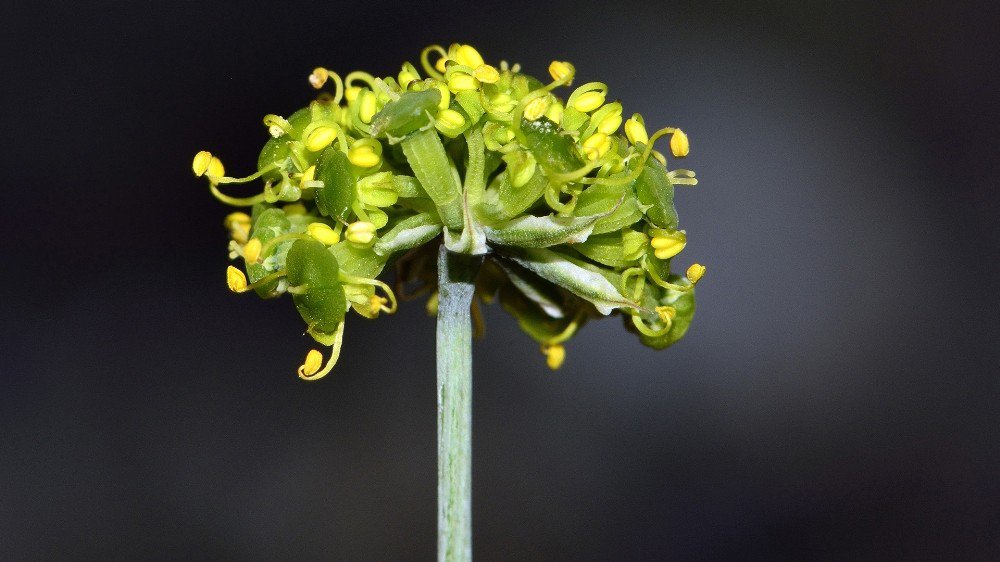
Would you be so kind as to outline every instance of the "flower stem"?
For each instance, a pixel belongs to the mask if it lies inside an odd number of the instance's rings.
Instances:
[[[438,259],[439,295],[437,330],[438,494],[438,561],[470,561],[472,557],[471,494],[472,351],[471,346],[472,329],[470,311],[474,290],[474,281],[483,257],[451,253],[442,244]]]

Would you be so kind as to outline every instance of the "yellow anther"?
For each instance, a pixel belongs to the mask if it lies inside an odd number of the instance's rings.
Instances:
[[[362,144],[353,146],[348,152],[348,160],[354,165],[363,168],[371,168],[377,166],[381,161],[381,156],[378,154],[373,146],[366,144]]]
[[[310,75],[308,79],[311,85],[317,90],[322,88],[329,78],[329,74],[328,70],[322,67],[316,67]]]
[[[478,79],[471,75],[463,72],[454,72],[448,80],[448,86],[451,91],[456,93],[462,91],[475,90],[480,87],[480,83]]]
[[[434,292],[428,299],[425,305],[425,310],[429,316],[437,316],[439,307],[439,296],[438,292]]]
[[[404,89],[413,81],[419,80],[419,75],[413,65],[409,63],[404,63],[398,75],[398,81],[400,86]]]
[[[291,204],[283,205],[282,209],[286,215],[290,216],[295,215],[305,215],[308,211],[306,207],[301,203],[289,203]]]
[[[576,98],[573,103],[573,108],[584,113],[588,113],[595,110],[604,104],[606,96],[604,92],[599,90],[592,90],[583,93]]]
[[[474,68],[473,76],[481,82],[492,84],[497,82],[500,76],[498,70],[493,66],[486,64],[482,64]]]
[[[677,158],[682,158],[688,155],[689,151],[689,143],[687,135],[679,129],[676,129],[673,133],[670,140],[671,153]]]
[[[552,370],[558,370],[564,362],[566,354],[564,346],[560,344],[551,344],[547,345],[543,344],[541,348],[542,353],[546,356],[546,365]]]
[[[359,118],[364,123],[370,123],[373,117],[377,112],[377,97],[372,91],[365,91],[360,95]]]
[[[478,51],[470,45],[460,45],[455,51],[454,59],[460,64],[474,69],[484,64],[484,60]]]
[[[622,117],[620,112],[610,114],[604,117],[597,126],[597,130],[601,133],[608,135],[615,133],[622,122]]]
[[[341,237],[338,232],[325,223],[319,222],[312,222],[307,227],[307,234],[314,239],[327,246],[333,245],[339,242]]]
[[[548,96],[541,96],[530,101],[525,107],[523,117],[529,121],[533,121],[538,119],[548,111],[551,105],[551,98]]]
[[[259,259],[262,248],[262,242],[257,238],[252,238],[243,247],[243,251],[244,257],[247,263],[256,263]]]
[[[348,225],[345,234],[345,238],[350,242],[362,245],[368,245],[373,241],[376,231],[375,225],[370,222],[364,221],[358,221]]]
[[[641,115],[637,114],[633,114],[633,116],[625,122],[624,129],[627,139],[634,145],[648,143],[648,134],[643,122]]]
[[[654,249],[654,254],[657,259],[669,259],[680,253],[686,245],[686,234],[682,231],[666,232],[668,231],[661,231],[654,234],[653,238],[651,239],[650,244]]]
[[[213,158],[212,154],[207,151],[200,151],[195,156],[192,163],[192,170],[197,177],[203,176],[208,170]]]
[[[671,322],[676,316],[677,312],[675,308],[671,306],[658,306],[654,309],[657,314],[660,320],[665,324]]]
[[[306,147],[309,151],[316,152],[321,151],[332,143],[337,137],[337,131],[334,127],[320,126],[313,130],[308,136],[305,143]]]
[[[227,269],[227,284],[230,290],[235,293],[240,293],[246,291],[247,287],[247,280],[243,272],[230,264]]]
[[[687,269],[686,276],[692,285],[697,283],[704,275],[706,271],[706,267],[700,264],[694,263]]]
[[[237,227],[249,229],[251,225],[251,220],[250,216],[242,212],[233,212],[226,216],[224,222],[225,228],[231,230]]]
[[[442,74],[446,73],[447,68],[446,64],[447,58],[445,57],[440,57],[435,63],[435,69]]]
[[[345,89],[344,96],[346,101],[350,103],[354,101],[362,91],[362,88],[358,86],[350,86]]]
[[[225,176],[225,170],[223,165],[218,158],[213,156],[208,166],[206,174],[210,178],[220,178]]]
[[[511,174],[510,180],[513,187],[518,188],[523,186],[528,183],[535,173],[537,166],[535,159],[529,155],[523,165],[508,168],[508,174]]]
[[[300,179],[300,186],[305,187],[308,182],[314,181],[315,178],[316,166],[312,165],[305,170],[302,175]]]
[[[557,101],[551,104],[547,111],[545,113],[545,117],[551,121],[557,124],[561,123],[562,118],[563,114],[563,105]]]
[[[387,310],[387,303],[389,302],[387,298],[376,295],[372,295],[369,300],[368,305],[368,311],[373,317],[378,315],[381,311]]]
[[[435,88],[437,88],[441,94],[441,99],[438,105],[439,109],[446,109],[449,107],[451,99],[451,93],[448,87],[448,85],[442,82],[435,82]]]
[[[322,366],[323,358],[322,353],[314,349],[308,352],[304,362],[298,369],[298,375],[303,378],[311,376],[317,373]]]
[[[455,130],[459,129],[465,125],[466,121],[465,117],[457,111],[450,109],[442,109],[437,113],[436,120],[443,128]]]
[[[570,85],[575,72],[575,68],[571,63],[564,61],[552,61],[548,68],[550,74],[554,81],[558,81],[569,78],[565,85]]]
[[[595,160],[605,154],[609,149],[611,145],[610,137],[603,133],[595,133],[586,139],[582,144],[583,150],[588,159]]]

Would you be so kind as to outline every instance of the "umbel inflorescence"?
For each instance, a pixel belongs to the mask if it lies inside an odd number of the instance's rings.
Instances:
[[[259,155],[256,174],[241,178],[228,177],[219,158],[203,150],[193,160],[194,174],[207,177],[211,194],[224,203],[253,210],[229,214],[224,223],[231,234],[230,256],[244,267],[228,266],[228,288],[269,298],[289,294],[314,340],[333,349],[324,367],[322,353],[311,350],[298,372],[301,379],[316,380],[330,372],[339,355],[348,310],[370,319],[397,310],[396,294],[417,283],[429,295],[428,311],[436,311],[436,253],[441,242],[452,252],[487,256],[477,277],[473,316],[478,319],[478,304],[498,301],[540,345],[550,368],[559,368],[566,354],[563,345],[590,319],[619,313],[644,344],[660,350],[683,337],[694,315],[694,285],[706,271],[700,264],[690,265],[682,277],[670,267],[687,243],[674,206],[674,185],[696,185],[694,171],[667,168],[668,157],[653,148],[656,140],[669,135],[670,156],[681,159],[689,153],[687,135],[669,126],[649,134],[638,112],[624,120],[622,104],[607,99],[608,86],[597,81],[580,85],[563,101],[554,92],[573,83],[576,68],[568,62],[553,61],[548,69],[552,81],[546,84],[503,61],[492,67],[472,46],[455,44],[446,49],[434,44],[421,53],[422,72],[405,62],[397,76],[379,78],[358,70],[345,76],[317,67],[308,78],[314,89],[329,88],[306,107],[286,117],[267,115],[263,120],[271,136]],[[222,188],[262,181],[261,192],[244,197],[223,193]],[[396,291],[378,278],[391,263],[397,268]]]

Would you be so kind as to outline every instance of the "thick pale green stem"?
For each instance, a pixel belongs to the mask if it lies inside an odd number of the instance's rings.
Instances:
[[[470,311],[474,290],[474,281],[483,257],[450,253],[442,245],[438,260],[439,294],[437,330],[438,488],[438,561],[470,561],[472,556],[471,497],[472,366],[471,347],[472,329]]]

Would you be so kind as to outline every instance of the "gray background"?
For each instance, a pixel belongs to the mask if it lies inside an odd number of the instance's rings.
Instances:
[[[428,43],[473,42],[490,61],[507,57],[539,76],[553,57],[576,62],[581,80],[604,80],[628,112],[641,111],[651,125],[677,125],[689,132],[699,187],[678,191],[678,208],[690,242],[682,260],[707,264],[695,324],[684,341],[664,353],[645,349],[614,319],[588,325],[570,346],[563,370],[549,373],[536,347],[498,307],[487,310],[488,336],[475,344],[475,552],[479,559],[992,558],[1000,554],[997,413],[998,150],[996,17],[985,4],[765,2],[410,4],[405,7],[359,2],[223,5],[106,3],[70,8],[38,3],[4,13],[4,201],[0,231],[3,265],[0,326],[0,544],[12,558],[172,558],[431,559],[435,548],[434,324],[418,302],[375,322],[351,317],[338,370],[319,385],[298,383],[293,372],[310,344],[290,303],[234,297],[225,290],[224,212],[188,170],[193,152],[209,147],[234,171],[249,170],[265,137],[260,116],[295,111],[313,95],[304,78],[314,65],[391,73]]]

